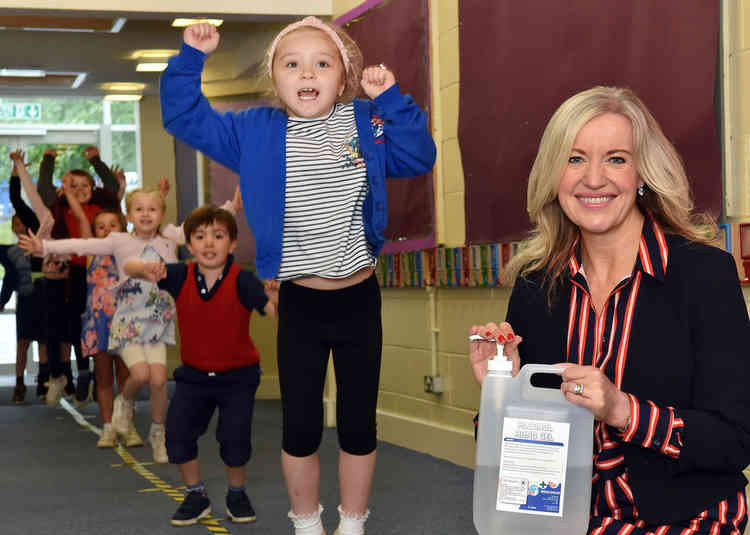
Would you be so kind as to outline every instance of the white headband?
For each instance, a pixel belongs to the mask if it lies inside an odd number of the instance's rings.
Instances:
[[[302,27],[311,27],[323,31],[333,40],[339,51],[346,71],[348,71],[349,65],[349,59],[343,42],[337,33],[329,26],[315,16],[309,16],[299,21],[291,24],[286,27],[277,35],[272,43],[268,53],[267,66],[269,76],[272,76],[272,68],[275,51],[280,40],[292,31]]]

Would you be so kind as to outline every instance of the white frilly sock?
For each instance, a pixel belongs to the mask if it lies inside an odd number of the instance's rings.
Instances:
[[[321,514],[324,508],[319,504],[316,512],[304,515],[296,515],[293,511],[289,511],[288,516],[291,520],[295,528],[295,535],[324,535],[324,531],[321,520]]]
[[[338,509],[340,517],[340,522],[336,534],[339,535],[364,535],[364,525],[370,513],[369,509],[363,514],[345,512],[339,504]]]

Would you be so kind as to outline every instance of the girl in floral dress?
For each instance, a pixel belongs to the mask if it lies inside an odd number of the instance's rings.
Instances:
[[[88,294],[86,310],[82,317],[82,330],[81,343],[83,356],[93,356],[96,379],[97,398],[103,427],[97,446],[101,448],[115,447],[117,443],[117,435],[111,423],[113,410],[114,388],[114,380],[116,375],[118,387],[122,390],[129,375],[128,369],[123,360],[116,353],[108,351],[111,321],[115,310],[115,300],[111,288],[118,282],[118,272],[114,255],[98,255],[89,257],[89,263],[87,272]],[[96,215],[92,226],[95,238],[104,238],[111,232],[124,232],[127,224],[121,212],[105,210]],[[131,447],[144,445],[132,422],[124,438],[125,446]]]

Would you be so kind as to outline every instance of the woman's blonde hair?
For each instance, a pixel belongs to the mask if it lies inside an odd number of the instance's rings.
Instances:
[[[578,235],[578,227],[565,215],[557,199],[558,187],[575,139],[582,127],[594,118],[606,113],[616,113],[628,119],[632,126],[635,164],[638,175],[644,182],[644,196],[637,196],[637,204],[642,212],[651,214],[666,233],[677,234],[695,242],[714,243],[718,230],[715,222],[708,214],[693,214],[694,203],[685,170],[680,157],[642,101],[628,88],[598,86],[574,95],[565,101],[556,111],[545,128],[529,178],[527,194],[527,209],[533,227],[529,235],[520,245],[519,252],[510,262],[503,273],[507,283],[536,271],[543,271],[545,281],[548,285],[548,301],[552,298],[568,263],[573,245]]]
[[[363,55],[358,45],[344,29],[326,21],[321,21],[324,25],[337,35],[341,41],[346,52],[349,66],[344,73],[344,79],[345,85],[342,94],[337,98],[336,103],[349,104],[360,93],[360,85],[364,64]],[[271,88],[267,96],[274,106],[283,107],[283,104],[277,94],[274,86],[272,74],[266,66],[272,64],[275,50],[271,42],[266,50],[262,74],[269,83]],[[311,30],[316,30],[326,34],[324,30],[311,26],[302,26],[285,34],[284,37],[300,31]],[[342,67],[346,64],[341,57]]]
[[[166,214],[166,203],[164,197],[158,189],[151,187],[142,187],[131,191],[126,194],[125,199],[126,213],[130,214],[133,202],[134,197],[139,194],[154,195],[159,199],[162,212],[162,214]]]

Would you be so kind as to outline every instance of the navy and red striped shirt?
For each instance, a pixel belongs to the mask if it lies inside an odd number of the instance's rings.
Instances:
[[[742,535],[746,521],[746,500],[744,492],[739,491],[734,495],[717,497],[718,501],[685,524],[675,525],[649,525],[640,517],[625,461],[624,444],[634,444],[674,459],[679,459],[686,430],[678,408],[666,406],[628,394],[631,406],[630,426],[621,431],[599,422],[595,424],[590,535],[687,535],[691,534]],[[639,304],[639,294],[645,276],[664,281],[669,263],[669,248],[663,232],[657,223],[648,216],[644,223],[637,259],[631,275],[622,280],[612,291],[598,316],[593,306],[580,255],[580,247],[576,246],[569,262],[570,292],[569,297],[566,348],[568,362],[599,367],[618,388],[622,388],[634,316]]]

